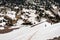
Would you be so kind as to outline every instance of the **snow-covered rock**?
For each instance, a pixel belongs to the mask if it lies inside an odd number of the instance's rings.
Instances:
[[[6,15],[12,19],[12,20],[16,19],[15,16],[16,12],[14,11],[8,11]]]
[[[52,4],[53,9],[57,9],[57,6],[53,5]]]
[[[49,16],[55,17],[52,13],[52,12],[48,10],[44,12],[47,12],[45,13],[50,15]]]
[[[4,17],[0,17],[0,21],[1,21],[0,25],[3,26],[7,23],[3,22]]]
[[[25,12],[21,17],[24,19],[28,19],[29,22],[32,22],[32,24],[36,24],[39,23],[35,20],[37,16],[38,15],[34,13],[36,13],[36,10],[30,9],[26,9],[24,7],[22,11]],[[26,15],[31,16],[29,18],[25,16]],[[29,12],[31,14],[26,13]]]
[[[7,23],[4,22],[0,23],[0,25],[5,26],[5,24]]]

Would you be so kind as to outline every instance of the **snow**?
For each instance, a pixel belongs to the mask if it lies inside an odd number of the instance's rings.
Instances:
[[[52,38],[56,36],[60,36],[60,30],[59,32],[60,28],[60,23],[58,23],[53,25],[49,24],[51,23],[45,22],[43,23],[31,28],[32,27],[23,27],[19,29],[13,31],[9,33],[4,34],[0,34],[0,40],[29,40],[29,39],[32,40],[46,40]],[[45,26],[46,24],[46,28]],[[31,38],[32,39],[30,39],[30,38]]]
[[[1,6],[0,9],[1,7],[1,9],[5,7]]]
[[[3,22],[4,17],[0,17],[0,21],[2,21],[2,23],[0,23],[0,25],[4,26],[4,25],[7,23]],[[2,28],[4,27],[0,27],[0,29]]]
[[[18,26],[20,26],[23,22],[24,24],[24,21],[20,19],[19,19],[16,24]]]
[[[55,17],[52,13],[52,12],[48,10],[46,11],[45,9],[46,14],[48,14],[53,17]]]
[[[22,12],[23,11],[24,12],[28,12],[30,10],[23,8]]]
[[[28,19],[29,22],[32,22],[32,24],[36,24],[39,23],[35,20],[38,15],[34,13],[36,13],[36,10],[30,9],[26,9],[24,7],[22,11],[26,13],[22,15],[20,16],[24,19]],[[31,16],[29,18],[25,16],[26,15]],[[30,14],[27,13],[28,11]]]
[[[6,15],[1,13],[0,13],[1,16]]]
[[[58,15],[60,16],[60,11],[58,11]]]
[[[16,6],[17,7],[13,7],[16,9],[20,8]]]
[[[8,11],[6,15],[12,19],[13,21],[15,18],[15,16],[16,12],[14,11]]]
[[[36,39],[42,40],[53,39],[55,37],[56,37],[60,36],[60,30],[59,32],[60,28],[60,25],[59,27],[60,24],[56,24],[54,25],[53,25],[49,27],[47,27],[38,31],[31,39],[32,40],[38,40]]]
[[[7,23],[4,22],[0,23],[0,25],[4,26],[4,25]]]
[[[23,8],[23,10],[22,11],[26,13],[20,17],[24,18],[22,19],[27,19],[27,16],[26,18],[25,15],[29,15],[30,17],[29,19],[28,17],[28,21],[29,21],[33,23],[34,25],[34,23],[37,24],[39,25],[37,25],[33,27],[25,25],[21,25],[24,21],[20,19],[18,20],[16,24],[14,24],[15,26],[10,27],[12,28],[20,28],[16,30],[14,30],[11,32],[3,34],[0,34],[0,40],[46,40],[51,38],[51,39],[55,37],[60,36],[60,30],[59,32],[60,28],[60,23],[58,23],[51,25],[52,24],[45,21],[48,19],[42,18],[41,20],[41,24],[38,24],[39,22],[36,21],[35,18],[37,15],[35,14],[36,10],[28,9]],[[6,15],[11,18],[14,19],[15,19],[15,13],[17,12],[13,11],[8,11]],[[46,11],[47,14],[52,15],[50,11]],[[5,26],[2,24],[5,24],[5,22],[3,22],[1,23],[0,24],[1,25]],[[3,18],[2,16],[1,20],[5,19]],[[31,13],[29,14],[25,12],[27,12]],[[3,28],[1,27],[1,29],[5,29]],[[43,10],[43,9],[42,8],[42,10]]]
[[[39,8],[42,10],[44,10],[44,8]]]
[[[52,4],[53,9],[57,9],[57,6],[53,5]]]
[[[0,17],[0,20],[3,20],[4,18],[5,17]]]
[[[0,27],[0,30],[3,30],[4,28],[5,27]]]

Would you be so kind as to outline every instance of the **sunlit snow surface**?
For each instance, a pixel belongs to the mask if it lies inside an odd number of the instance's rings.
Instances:
[[[32,27],[23,27],[19,29],[13,31],[9,33],[4,34],[0,34],[0,40],[46,40],[51,38],[52,40],[52,38],[60,36],[60,23],[58,23],[53,25],[49,24],[51,23],[45,22],[43,23],[31,28]],[[45,27],[45,25],[46,25],[46,26]]]

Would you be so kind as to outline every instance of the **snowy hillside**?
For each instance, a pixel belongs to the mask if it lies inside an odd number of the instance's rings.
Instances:
[[[54,39],[57,40],[56,37],[58,38],[60,35],[60,4],[57,2],[53,0],[12,0],[14,1],[8,0],[10,1],[6,0],[0,0],[0,40],[48,40],[52,39],[50,40]]]
[[[60,28],[60,23],[59,23],[52,25],[46,22],[43,23],[38,25],[32,28],[28,27],[23,27],[19,29],[13,31],[9,33],[4,34],[0,34],[0,40],[41,40],[54,39],[52,38],[56,37],[60,36],[60,30],[59,32]],[[46,28],[45,26],[46,24]],[[48,25],[47,26],[47,24],[48,24]]]

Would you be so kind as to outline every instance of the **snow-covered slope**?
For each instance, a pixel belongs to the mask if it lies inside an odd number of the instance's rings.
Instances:
[[[13,31],[9,33],[4,34],[0,34],[0,40],[46,40],[51,38],[51,39],[56,36],[56,37],[59,36],[60,36],[60,30],[59,32],[60,28],[60,23],[58,23],[53,25],[49,24],[51,23],[45,22],[43,23],[31,28],[29,27],[23,27],[19,29]]]

